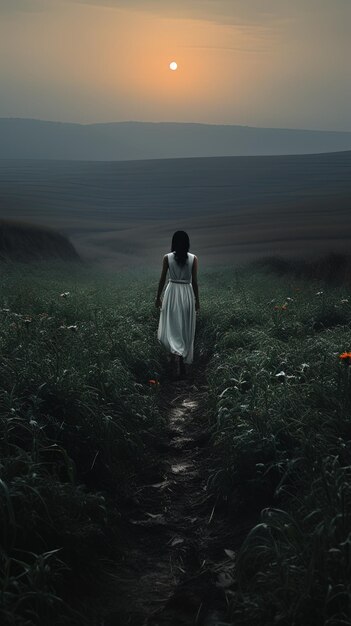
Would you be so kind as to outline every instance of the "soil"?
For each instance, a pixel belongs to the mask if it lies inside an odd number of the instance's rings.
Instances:
[[[224,504],[216,501],[209,488],[208,481],[213,472],[214,454],[211,430],[206,415],[208,390],[200,373],[195,379],[163,383],[161,390],[161,402],[168,421],[165,438],[159,445],[162,472],[159,481],[144,484],[135,495],[135,508],[131,512],[129,521],[132,532],[128,535],[126,555],[123,563],[119,563],[114,574],[115,582],[106,591],[106,597],[93,623],[100,626],[224,626],[230,623],[227,613],[228,601],[235,576],[235,551],[245,535],[243,524],[230,521]]]

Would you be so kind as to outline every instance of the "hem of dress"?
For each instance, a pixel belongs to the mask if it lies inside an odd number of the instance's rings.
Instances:
[[[173,354],[182,357],[184,359],[184,363],[188,364],[188,365],[192,364],[193,360],[186,357],[182,354],[178,353],[180,352],[175,352],[171,350],[167,350],[168,354]]]

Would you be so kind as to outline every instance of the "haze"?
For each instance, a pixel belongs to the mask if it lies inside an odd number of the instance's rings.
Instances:
[[[0,0],[0,117],[25,117],[88,123],[126,120],[194,122],[351,131],[350,107],[351,81],[347,60],[350,55],[351,2],[347,0],[220,0],[195,1],[140,0]],[[180,68],[175,72],[170,71],[169,64],[174,59]]]

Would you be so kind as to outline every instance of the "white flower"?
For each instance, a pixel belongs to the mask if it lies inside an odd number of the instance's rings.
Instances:
[[[62,298],[65,298],[69,296],[70,294],[70,292],[64,292],[60,294],[61,299]]]

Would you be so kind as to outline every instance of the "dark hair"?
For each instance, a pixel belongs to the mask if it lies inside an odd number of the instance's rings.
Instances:
[[[175,259],[179,265],[184,265],[188,257],[188,253],[190,246],[190,242],[188,234],[184,231],[176,231],[173,236],[171,246],[171,251],[174,252]]]

